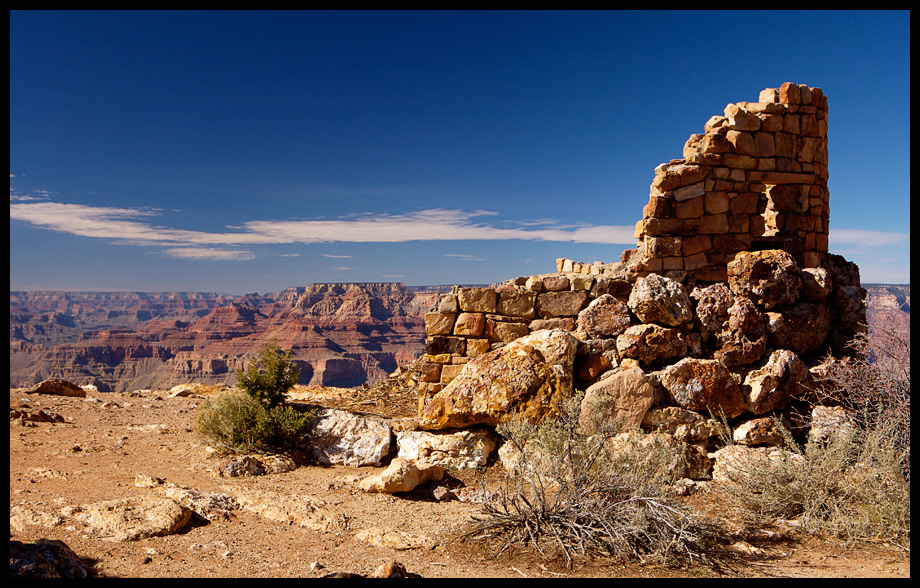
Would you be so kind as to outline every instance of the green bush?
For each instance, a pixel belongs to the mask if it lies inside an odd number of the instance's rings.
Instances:
[[[268,409],[278,406],[284,399],[285,394],[298,383],[299,369],[290,359],[291,350],[283,351],[274,342],[265,346],[262,350],[257,361],[250,361],[246,371],[237,370],[237,386]]]
[[[282,352],[274,341],[263,348],[258,359],[250,362],[247,371],[237,370],[238,390],[233,390],[205,403],[199,410],[196,422],[196,433],[221,454],[282,451],[287,452],[297,451],[315,416],[313,411],[302,412],[293,407],[283,405],[284,396],[297,382],[300,370],[290,361],[290,351]]]
[[[202,404],[198,412],[196,423],[196,433],[207,443],[217,449],[218,454],[259,453],[279,451],[286,452],[296,452],[313,420],[314,411],[302,412],[290,406],[278,406],[267,408],[247,394],[237,390],[232,390]]]

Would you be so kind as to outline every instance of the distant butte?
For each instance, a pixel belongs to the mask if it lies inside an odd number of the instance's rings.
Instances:
[[[276,338],[280,346],[290,349],[301,370],[301,384],[349,387],[382,380],[400,364],[408,363],[421,353],[425,346],[424,314],[444,288],[409,288],[400,283],[338,283],[292,287],[276,294],[248,294],[241,297],[195,292],[10,292],[10,387],[27,387],[51,377],[97,386],[100,391],[122,391],[155,387],[167,388],[180,383],[193,382],[232,384],[245,359],[256,355],[264,343]]]

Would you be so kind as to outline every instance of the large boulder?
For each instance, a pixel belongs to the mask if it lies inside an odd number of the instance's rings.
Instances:
[[[697,411],[709,411],[716,416],[723,415],[727,418],[732,418],[743,413],[745,409],[745,400],[739,387],[726,367],[720,361],[692,358],[685,358],[659,372],[659,380],[677,404],[686,409]]]
[[[582,401],[579,419],[581,427],[592,433],[601,430],[608,431],[612,428],[616,432],[638,429],[646,412],[652,405],[654,398],[654,389],[648,377],[639,367],[629,369],[619,369],[610,374],[588,388]]]
[[[68,507],[62,510],[62,514],[82,521],[87,527],[89,534],[100,537],[104,540],[117,542],[138,540],[177,533],[190,522],[192,515],[191,510],[168,498],[146,497],[131,497],[104,501],[87,505]]]
[[[86,397],[86,391],[75,384],[65,380],[46,380],[33,386],[27,392],[31,394],[39,394],[56,395],[74,397]]]
[[[583,310],[578,315],[577,322],[579,330],[585,332],[588,338],[610,337],[619,335],[630,326],[631,319],[628,306],[609,294],[604,294],[594,300]]]
[[[617,352],[619,357],[634,359],[644,365],[648,365],[658,362],[664,362],[687,356],[689,348],[689,341],[686,333],[680,329],[664,327],[654,324],[642,324],[629,327],[617,337]]]
[[[651,274],[636,281],[629,297],[628,307],[642,322],[674,327],[690,321],[693,317],[693,308],[688,293],[682,284],[669,278],[655,274]]]
[[[472,469],[486,465],[497,444],[494,434],[485,429],[468,429],[453,432],[401,431],[396,433],[396,440],[398,448],[398,457],[408,461],[429,463],[452,469]]]
[[[371,476],[361,481],[358,486],[364,491],[371,493],[387,493],[408,492],[422,484],[434,481],[440,481],[444,475],[444,469],[440,466],[431,464],[415,463],[398,457],[393,459],[388,467],[380,474]]]
[[[562,401],[572,395],[572,378],[577,340],[562,329],[535,332],[470,360],[459,374],[447,386],[432,397],[419,411],[419,429],[428,430],[464,428],[476,425],[494,426],[517,415],[533,422],[557,415]]]
[[[807,367],[795,353],[789,350],[776,350],[758,367],[748,372],[741,388],[749,411],[755,414],[761,414],[785,407],[791,398],[798,396],[807,390],[810,377]]]
[[[791,254],[781,250],[748,251],[738,252],[727,265],[727,274],[729,287],[736,295],[749,297],[759,306],[765,309],[771,309],[780,305],[786,305],[795,302],[804,286],[801,271]]]
[[[319,408],[310,429],[307,446],[313,457],[318,463],[326,465],[345,465],[354,467],[379,465],[389,452],[391,433],[389,426],[380,419],[366,417],[342,410],[327,408]]]

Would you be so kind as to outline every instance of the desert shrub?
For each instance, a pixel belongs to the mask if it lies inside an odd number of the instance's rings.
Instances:
[[[796,519],[807,534],[836,536],[848,540],[868,540],[909,541],[910,525],[910,333],[886,324],[874,325],[872,336],[859,335],[851,344],[853,356],[840,359],[828,358],[824,363],[828,368],[813,400],[820,404],[842,406],[852,424],[839,428],[825,439],[810,436],[803,445],[797,444],[780,422],[776,423],[784,435],[785,452],[771,460],[759,458],[752,452],[728,477],[735,483],[721,485],[718,490],[744,519],[753,524],[769,523],[776,519]]]
[[[819,390],[821,401],[839,404],[845,408],[857,426],[860,441],[878,432],[887,431],[890,435],[891,449],[895,451],[906,477],[910,480],[910,333],[893,324],[883,323],[873,327],[871,336],[860,335],[849,344],[855,355],[842,361],[829,361],[828,384],[827,389]]]
[[[250,361],[247,371],[237,370],[237,389],[221,395],[214,400],[206,402],[199,410],[196,422],[196,431],[200,437],[223,454],[235,453],[281,451],[296,452],[313,419],[315,412],[304,412],[282,404],[285,394],[298,382],[299,368],[290,360],[290,350],[283,353],[274,341],[263,348],[258,358]]]
[[[276,406],[269,409],[245,392],[232,390],[202,404],[197,414],[196,429],[197,435],[221,454],[282,451],[292,452],[297,450],[314,418],[314,412],[302,412],[290,406]]]
[[[532,546],[546,559],[562,554],[570,567],[577,557],[610,556],[628,561],[663,562],[709,558],[715,545],[710,529],[689,511],[672,501],[674,475],[669,467],[675,456],[666,445],[657,446],[655,451],[644,451],[641,460],[627,448],[611,449],[612,434],[586,434],[578,427],[578,404],[574,401],[562,409],[560,418],[535,425],[517,419],[499,426],[498,431],[515,450],[517,461],[493,499],[483,505],[466,537],[496,546],[498,555],[514,547]]]
[[[290,359],[291,350],[282,352],[275,341],[263,347],[257,360],[250,361],[247,370],[237,370],[237,386],[268,409],[278,406],[284,399],[285,394],[298,383],[299,369]]]
[[[723,498],[730,509],[749,525],[771,524],[780,519],[797,521],[802,532],[817,536],[832,536],[848,540],[910,540],[910,487],[900,468],[897,452],[890,439],[893,427],[880,426],[864,434],[854,427],[842,429],[825,440],[810,440],[803,445],[798,445],[780,421],[774,423],[782,431],[785,442],[784,451],[774,451],[769,455],[755,451],[740,454],[724,472],[729,481],[714,486],[715,493]]]

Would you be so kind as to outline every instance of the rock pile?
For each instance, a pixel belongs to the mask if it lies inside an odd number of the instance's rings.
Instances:
[[[705,134],[691,136],[684,149],[684,158],[656,167],[650,202],[637,228],[638,248],[624,253],[622,262],[588,264],[557,259],[557,272],[513,279],[492,287],[460,288],[442,296],[426,315],[426,351],[412,367],[418,378],[419,428],[434,431],[496,425],[518,414],[535,421],[557,414],[561,401],[584,389],[583,413],[616,420],[624,431],[640,427],[647,432],[680,432],[681,441],[704,447],[720,428],[710,415],[730,418],[736,443],[754,445],[780,442],[763,417],[780,414],[796,399],[805,397],[816,383],[811,368],[829,352],[842,354],[848,341],[866,328],[866,305],[857,265],[827,252],[827,103],[820,89],[790,84],[761,92],[760,102],[732,104],[705,124]]]

